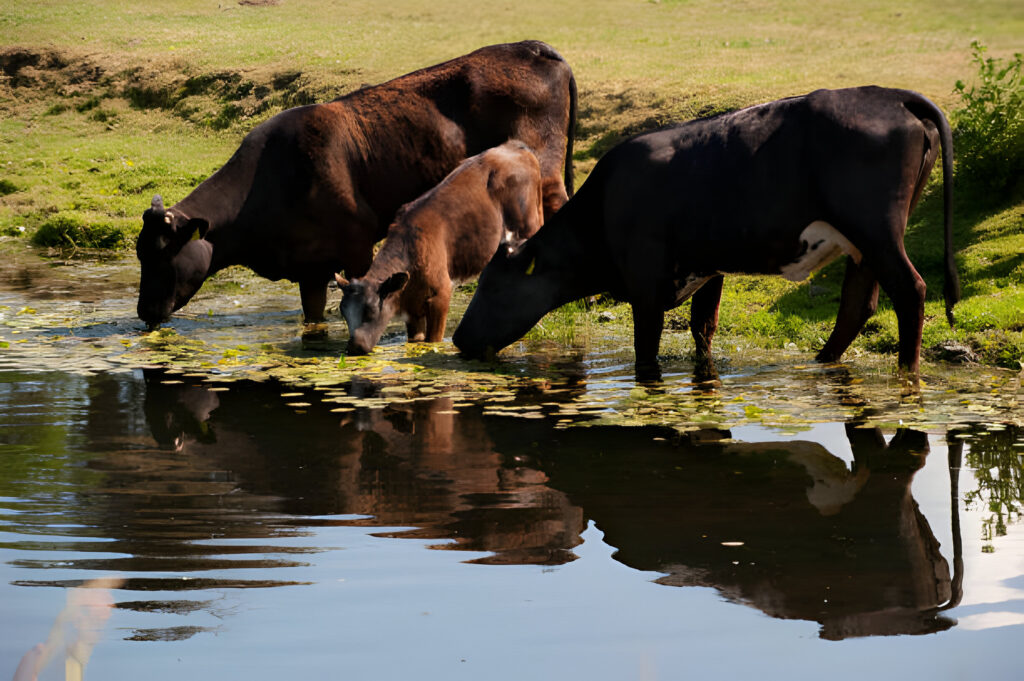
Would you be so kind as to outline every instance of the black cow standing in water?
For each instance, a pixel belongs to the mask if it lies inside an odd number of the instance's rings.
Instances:
[[[469,357],[499,350],[522,336],[547,312],[571,300],[608,291],[632,304],[637,375],[655,376],[664,313],[692,296],[691,328],[698,357],[707,358],[716,328],[724,273],[777,274],[798,281],[845,252],[849,256],[836,325],[817,359],[836,362],[877,307],[879,284],[892,301],[899,327],[899,366],[918,372],[926,285],[905,254],[903,239],[908,217],[919,198],[941,147],[945,205],[945,302],[949,320],[960,292],[951,244],[952,145],[949,124],[940,110],[926,98],[911,91],[867,87],[832,91],[822,90],[640,135],[616,146],[599,161],[586,183],[554,218],[512,255],[499,250],[480,276],[478,288],[452,340]]]
[[[136,251],[142,267],[137,315],[153,328],[187,303],[209,276],[230,265],[245,265],[264,277],[298,282],[306,322],[323,321],[327,284],[343,269],[349,277],[364,275],[371,262],[373,244],[383,238],[398,208],[437,184],[465,158],[515,138],[534,150],[541,167],[545,216],[551,216],[572,194],[571,136],[576,114],[576,86],[570,67],[552,47],[538,41],[484,47],[471,54],[351,93],[332,102],[288,109],[255,128],[225,165],[180,202],[166,209],[159,195],[145,213]]]

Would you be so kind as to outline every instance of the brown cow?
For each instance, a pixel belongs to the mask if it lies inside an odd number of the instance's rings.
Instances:
[[[376,345],[388,323],[397,315],[405,316],[409,341],[442,341],[453,285],[477,276],[502,242],[513,248],[538,230],[543,221],[543,191],[540,165],[530,148],[514,140],[465,160],[461,165],[432,190],[401,208],[384,244],[364,278],[348,281],[336,274],[344,295],[340,310],[350,329],[349,354],[367,354]]]
[[[551,46],[535,41],[484,47],[468,55],[345,96],[330,103],[293,108],[276,115],[250,132],[229,161],[183,200],[166,210],[159,196],[145,213],[136,249],[142,268],[137,314],[153,328],[187,303],[211,274],[230,265],[245,265],[263,277],[298,281],[306,322],[322,321],[328,283],[340,269],[350,276],[362,276],[371,263],[373,244],[383,238],[397,208],[436,185],[464,159],[515,138],[532,147],[542,170],[545,214],[552,215],[571,195],[571,138],[576,108],[575,82],[569,66]]]

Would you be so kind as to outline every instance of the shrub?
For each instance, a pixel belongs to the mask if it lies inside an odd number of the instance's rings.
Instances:
[[[968,87],[962,80],[956,83],[955,90],[960,96],[963,106],[952,113],[957,161],[957,178],[967,186],[981,191],[1001,194],[1014,189],[1024,175],[1024,80],[1022,76],[1022,54],[1017,52],[1011,60],[1006,61],[985,56],[986,48],[975,40],[972,44],[973,61],[978,67],[978,82]]]
[[[1013,369],[1020,369],[1024,364],[1024,337],[1019,333],[1000,330],[989,330],[971,339],[971,344],[983,363]]]
[[[72,213],[60,213],[43,222],[31,239],[36,245],[61,248],[86,248],[115,249],[125,247],[127,242],[126,235],[115,226],[103,223],[95,224],[88,223],[79,215]]]

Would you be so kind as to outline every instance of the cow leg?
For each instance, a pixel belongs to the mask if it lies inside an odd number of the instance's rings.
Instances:
[[[451,289],[449,288],[445,291],[440,291],[429,299],[427,313],[426,340],[433,343],[440,342],[443,340],[451,294]]]
[[[723,275],[718,275],[711,278],[700,288],[693,295],[691,299],[691,310],[690,329],[695,345],[695,353],[698,359],[709,358],[712,339],[717,329],[719,317],[719,307],[724,279]]]
[[[426,337],[427,319],[423,316],[410,316],[406,324],[407,338],[407,342],[423,342]]]
[[[926,284],[908,259],[904,250],[901,247],[890,252],[876,268],[882,288],[890,298],[898,321],[899,341],[898,363],[900,368],[914,374],[918,372],[923,329]]]
[[[634,329],[635,369],[637,379],[643,381],[655,381],[660,380],[660,366],[657,358],[664,321],[664,312],[661,307],[650,302],[632,303],[632,313]]]
[[[321,323],[325,321],[324,311],[326,306],[327,288],[327,279],[307,279],[299,282],[301,303],[304,317],[304,323],[309,324]]]
[[[828,340],[817,356],[817,360],[826,363],[837,362],[845,351],[860,332],[866,322],[874,313],[877,307],[879,287],[877,279],[862,266],[856,263],[850,258],[847,262],[842,290],[840,304],[835,325]]]

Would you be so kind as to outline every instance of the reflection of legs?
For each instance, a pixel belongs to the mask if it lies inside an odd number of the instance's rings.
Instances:
[[[845,429],[854,459],[856,473],[864,468],[875,471],[912,473],[923,466],[930,447],[926,433],[910,429],[899,429],[888,443],[880,429],[859,427],[852,423],[846,425]]]
[[[712,339],[717,329],[719,317],[719,307],[724,279],[722,275],[718,275],[711,278],[693,294],[691,301],[691,310],[690,329],[695,345],[695,353],[698,359],[709,357]]]
[[[817,356],[819,362],[834,362],[839,360],[842,355],[859,333],[868,319],[873,315],[877,307],[879,286],[876,278],[861,265],[856,264],[851,257],[847,263],[839,310],[834,328],[828,340]]]

